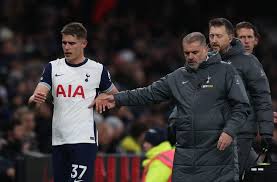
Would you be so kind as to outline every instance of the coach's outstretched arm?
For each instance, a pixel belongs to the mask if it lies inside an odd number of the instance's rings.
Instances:
[[[95,108],[97,112],[101,113],[108,109],[114,108],[116,106],[128,106],[145,105],[159,103],[167,100],[172,97],[172,92],[170,88],[168,83],[168,79],[173,75],[169,74],[148,86],[147,87],[139,88],[131,90],[122,91],[116,94],[112,95],[104,94],[100,94],[95,100],[89,107],[92,108],[95,104]]]

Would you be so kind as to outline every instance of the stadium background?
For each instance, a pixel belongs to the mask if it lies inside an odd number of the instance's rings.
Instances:
[[[225,17],[232,21],[234,25],[241,21],[249,21],[256,25],[261,35],[261,40],[255,53],[263,65],[270,82],[274,110],[277,111],[277,50],[277,12],[274,8],[273,2],[259,1],[219,1],[211,0],[207,1],[193,0],[107,0],[46,0],[42,1],[34,0],[0,0],[0,7],[0,140],[0,171],[6,164],[3,156],[8,155],[13,163],[20,157],[27,155],[40,157],[40,153],[47,155],[51,153],[51,126],[52,106],[50,102],[44,105],[36,114],[26,108],[27,99],[32,93],[39,79],[44,65],[57,57],[62,57],[62,52],[60,40],[60,31],[63,25],[71,21],[81,21],[88,29],[89,42],[86,52],[87,56],[107,66],[112,76],[112,80],[120,90],[131,89],[136,87],[145,86],[179,67],[184,64],[180,45],[181,35],[194,31],[199,31],[207,34],[208,20],[215,17]],[[173,106],[169,103],[145,107],[130,107],[129,110],[123,109],[119,111],[110,111],[102,115],[97,115],[96,119],[100,135],[100,152],[104,155],[114,153],[123,155],[124,149],[119,145],[123,138],[129,135],[139,136],[148,127],[157,126],[166,127],[167,119]],[[25,128],[19,143],[13,144],[10,139],[19,123]],[[9,150],[3,150],[5,144],[12,144]],[[27,176],[27,171],[20,171],[22,175]],[[36,169],[37,164],[33,164],[30,168]],[[23,179],[16,179],[23,182]]]

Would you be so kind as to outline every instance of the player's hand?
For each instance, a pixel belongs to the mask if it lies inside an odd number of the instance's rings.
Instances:
[[[93,108],[91,107],[95,106],[95,108],[98,113],[102,113],[102,112],[106,111],[106,107],[108,109],[114,108],[115,107],[115,103],[114,96],[112,95],[107,94],[103,93],[103,94],[98,95],[94,101],[87,107],[89,108]]]
[[[47,98],[47,94],[41,92],[37,92],[35,93],[30,97],[29,102],[30,103],[36,103],[40,104],[45,102]]]
[[[274,112],[274,123],[277,124],[277,112]]]
[[[217,148],[222,151],[224,150],[232,143],[233,139],[231,136],[224,132],[222,132],[220,136],[217,144]]]

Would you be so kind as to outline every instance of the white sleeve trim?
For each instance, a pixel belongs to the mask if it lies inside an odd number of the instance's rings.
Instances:
[[[48,83],[44,82],[39,82],[39,86],[40,85],[47,87],[50,91],[51,89],[51,87]]]
[[[107,93],[111,92],[114,86],[113,82],[110,87],[107,89],[101,92],[103,93]]]

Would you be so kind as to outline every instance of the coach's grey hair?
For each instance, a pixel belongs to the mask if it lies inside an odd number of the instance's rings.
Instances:
[[[187,34],[183,39],[183,43],[187,43],[200,42],[201,45],[203,46],[207,46],[206,39],[206,37],[200,32],[194,32]]]

